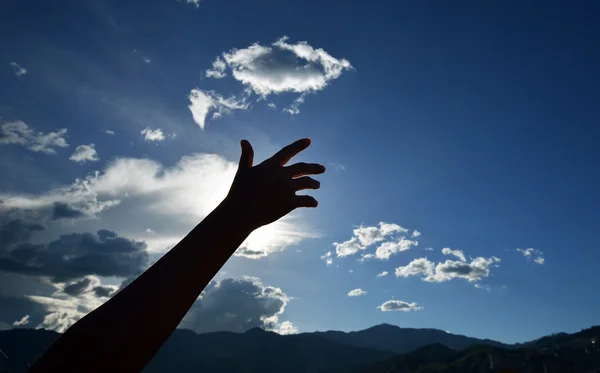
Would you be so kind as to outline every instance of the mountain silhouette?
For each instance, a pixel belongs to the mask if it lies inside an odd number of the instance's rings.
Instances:
[[[282,372],[301,373],[477,373],[500,372],[504,369],[512,369],[521,373],[579,373],[600,371],[600,327],[595,327],[571,334],[563,333],[555,334],[532,341],[514,345],[451,334],[440,330],[403,328],[386,324],[382,324],[363,330],[349,333],[334,331],[281,335],[258,328],[251,329],[244,333],[220,332],[201,334],[182,329],[176,330],[146,368],[145,373],[171,372],[246,373],[268,373]],[[54,331],[27,329],[0,330],[0,373],[9,372],[13,373],[26,372],[28,368],[59,335]]]

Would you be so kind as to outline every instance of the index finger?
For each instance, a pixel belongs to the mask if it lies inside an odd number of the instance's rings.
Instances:
[[[289,162],[289,160],[305,149],[311,144],[311,140],[309,138],[305,138],[296,141],[293,143],[285,147],[278,152],[270,158],[270,160],[282,166]]]

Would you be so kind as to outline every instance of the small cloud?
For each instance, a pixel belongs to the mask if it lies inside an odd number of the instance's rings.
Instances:
[[[288,321],[286,321],[276,324],[276,326],[269,330],[276,333],[277,333],[281,335],[289,335],[298,334],[299,331],[297,327],[294,326],[292,322]]]
[[[219,79],[226,77],[227,75],[225,71],[227,66],[225,62],[219,57],[217,57],[213,63],[211,68],[205,71],[205,77]]]
[[[333,265],[332,264],[333,262],[332,253],[333,252],[329,251],[328,252],[321,256],[320,258],[324,260],[325,260],[327,266]]]
[[[388,272],[386,271],[384,271],[382,272],[378,274],[377,273],[377,277],[383,277],[388,275]]]
[[[367,291],[365,291],[359,288],[357,288],[350,291],[349,291],[347,295],[350,297],[354,297],[361,296],[367,294]]]
[[[146,56],[142,57],[143,62],[147,64],[151,63],[152,62],[150,58],[148,57],[144,57]]]
[[[105,130],[104,132],[109,135],[115,135],[115,132],[111,130]]]
[[[213,119],[218,119],[224,114],[236,110],[247,110],[249,106],[245,99],[239,100],[234,96],[226,98],[212,91],[204,91],[197,89],[192,89],[189,96],[190,104],[188,107],[192,114],[194,120],[200,127],[203,131],[206,125],[206,119],[211,112],[219,114],[215,116],[213,113]]]
[[[21,121],[14,121],[12,122],[4,122],[0,127],[0,145],[14,144],[23,146],[34,152],[41,152],[47,154],[56,154],[55,147],[68,147],[65,137],[68,129],[59,129],[58,131],[45,133],[41,132],[37,132],[32,129],[25,123]]]
[[[272,103],[274,102],[269,102],[267,106],[271,109],[275,109],[277,108],[276,104]]]
[[[344,165],[334,162],[329,162],[328,165],[329,167],[338,171],[344,171],[346,169]]]
[[[405,312],[422,310],[423,307],[414,302],[410,303],[398,300],[388,300],[381,305],[377,307],[379,309],[383,312],[400,311]]]
[[[420,236],[421,236],[421,232],[417,231],[419,230],[414,230],[411,236],[414,238],[416,238]]]
[[[460,260],[464,262],[466,262],[466,258],[464,254],[461,250],[453,250],[449,248],[444,248],[443,247],[442,252],[444,255],[452,255],[456,257]]]
[[[435,263],[425,258],[416,258],[407,265],[396,268],[395,273],[396,277],[420,276],[424,282],[445,282],[457,278],[461,278],[473,283],[477,282],[490,275],[490,269],[497,266],[500,259],[495,257],[488,258],[478,257],[473,259],[470,263],[461,260],[459,261],[447,260],[444,262]]]
[[[14,73],[17,77],[21,77],[21,76],[26,74],[27,72],[27,70],[15,62],[11,62],[10,65],[13,67]]]
[[[525,249],[521,249],[517,248],[516,251],[522,253],[527,259],[528,260],[533,260],[534,263],[541,265],[545,263],[544,255],[542,251],[532,248]]]
[[[155,129],[151,129],[148,127],[141,131],[141,133],[146,141],[150,141],[157,142],[165,140],[165,136],[161,128]]]
[[[350,273],[354,273],[353,269],[349,269],[348,272]]]
[[[430,247],[428,247],[423,250],[427,251],[434,251],[434,249]]]
[[[484,290],[488,292],[492,291],[490,286],[486,284],[481,284],[477,283],[473,286],[476,288]]]
[[[82,164],[88,162],[100,161],[95,148],[95,144],[90,144],[88,145],[81,145],[77,146],[74,152],[70,157],[69,160]]]
[[[304,95],[301,95],[301,96],[294,100],[292,104],[287,108],[285,108],[281,111],[289,113],[291,116],[296,115],[300,113],[299,107],[303,102],[304,104]]]
[[[186,0],[187,5],[188,4],[191,4],[195,6],[197,9],[199,6],[199,4],[201,0]]]
[[[376,226],[361,226],[353,230],[353,237],[346,241],[341,243],[335,242],[333,244],[336,248],[336,253],[338,257],[344,257],[353,255],[373,244],[379,242],[384,241],[396,234],[406,233],[408,230],[396,224],[381,222]],[[393,248],[389,247],[385,247],[380,250],[380,255],[378,257],[387,255],[389,249],[390,256]]]
[[[145,231],[146,233],[151,234],[156,234],[156,232],[150,228],[147,228]]]
[[[25,315],[19,320],[14,322],[14,323],[11,325],[16,327],[19,326],[23,326],[29,324],[29,315]]]

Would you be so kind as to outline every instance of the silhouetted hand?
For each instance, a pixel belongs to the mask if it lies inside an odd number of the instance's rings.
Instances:
[[[253,166],[253,150],[251,144],[246,140],[241,141],[242,154],[240,158],[239,167],[230,190],[226,199],[235,209],[236,213],[241,215],[248,229],[253,230],[273,222],[299,207],[317,207],[318,203],[312,196],[304,195],[296,195],[297,191],[308,189],[316,189],[320,188],[320,183],[307,175],[321,174],[326,171],[323,165],[311,163],[297,163],[289,166],[285,166],[293,157],[310,145],[310,139],[306,138],[297,141],[285,147],[277,153],[257,166]]]

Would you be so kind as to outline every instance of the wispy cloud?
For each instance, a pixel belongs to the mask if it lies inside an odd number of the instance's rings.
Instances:
[[[55,148],[68,147],[65,137],[68,129],[60,129],[55,132],[44,133],[42,132],[37,132],[32,129],[25,123],[21,121],[13,121],[11,122],[4,122],[0,127],[0,145],[14,144],[21,145],[34,152],[40,152],[48,154],[56,154]]]
[[[199,6],[199,2],[200,4],[201,0],[186,0],[186,3],[189,4],[194,5],[197,9]]]
[[[213,91],[203,91],[199,89],[193,89],[190,93],[189,97],[190,103],[189,108],[192,114],[194,121],[199,125],[201,129],[205,128],[208,115],[213,112],[212,119],[218,119],[224,114],[228,113],[234,110],[247,110],[250,104],[244,99],[238,99],[234,96],[227,98],[225,98]]]
[[[329,266],[333,264],[332,252],[330,251],[328,251],[328,252],[321,256],[321,260],[322,258],[326,263],[327,266]]]
[[[386,271],[384,271],[382,272],[378,274],[377,273],[377,277],[383,277],[388,275],[388,272]]]
[[[100,161],[94,144],[90,144],[88,145],[81,145],[77,146],[74,152],[70,157],[70,160],[81,164],[88,162]]]
[[[398,300],[388,300],[381,305],[377,307],[379,309],[383,312],[387,312],[398,311],[405,312],[422,310],[423,307],[414,302],[410,303]]]
[[[27,69],[26,69],[15,62],[11,62],[10,64],[13,68],[14,74],[18,77],[20,77],[26,74],[27,73]]]
[[[528,260],[532,260],[535,263],[541,265],[545,263],[545,260],[543,252],[534,248],[522,249],[517,248],[516,251],[522,253]]]
[[[227,76],[226,70],[227,66],[224,60],[219,57],[217,57],[213,63],[211,68],[207,70],[206,69],[205,76],[211,78],[219,79],[223,78]]]
[[[16,321],[11,325],[16,327],[20,326],[23,326],[29,324],[29,315],[25,315],[19,320]]]
[[[456,257],[460,260],[464,262],[466,262],[466,258],[463,252],[463,251],[456,249],[458,250],[453,250],[450,248],[443,248],[442,250],[442,254],[447,255],[452,255]]]

